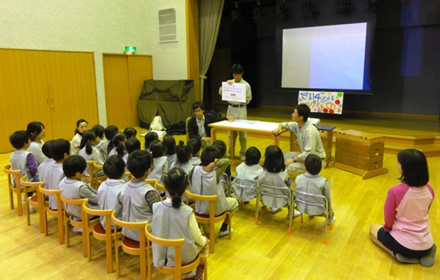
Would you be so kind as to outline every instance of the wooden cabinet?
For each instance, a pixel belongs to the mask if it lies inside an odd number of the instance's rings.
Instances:
[[[383,174],[388,172],[387,168],[383,168],[384,142],[384,138],[379,136],[352,130],[347,130],[343,131],[338,131],[336,135],[335,167],[363,176],[364,179]]]
[[[138,126],[140,123],[137,108],[137,103],[142,91],[143,82],[153,78],[152,65],[152,57],[147,55],[136,55],[132,56],[112,54],[105,54],[103,58],[105,91],[107,122],[108,125],[115,125],[121,130],[127,127]]]
[[[77,120],[81,118],[88,120],[90,125],[98,123],[94,61],[93,53],[4,49],[0,49],[0,93],[1,97],[0,108],[0,117],[2,121],[2,128],[0,132],[0,137],[5,140],[0,142],[0,152],[6,152],[14,150],[7,139],[15,130],[25,130],[28,123],[32,121],[40,121],[46,126],[46,140],[57,138],[64,138],[70,140],[73,136]]]

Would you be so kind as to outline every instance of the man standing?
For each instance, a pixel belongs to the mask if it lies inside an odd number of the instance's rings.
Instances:
[[[242,77],[244,72],[243,67],[239,64],[234,64],[231,68],[232,75],[234,79],[226,81],[230,84],[237,83],[246,84],[246,103],[234,102],[228,101],[229,105],[227,111],[227,118],[232,121],[235,119],[239,119],[243,120],[247,119],[247,110],[246,105],[251,101],[252,97],[251,89],[249,84]],[[245,157],[247,141],[247,133],[242,131],[239,134],[239,139],[241,148],[240,149],[240,160],[244,161]],[[237,131],[233,131],[233,138],[234,144],[237,136]],[[222,87],[219,90],[219,95],[222,95]],[[231,143],[229,143],[229,147],[231,147]]]
[[[196,102],[192,104],[192,109],[195,115],[188,122],[188,130],[189,138],[195,138],[200,140],[202,144],[202,147],[205,147],[207,143],[211,143],[211,130],[209,126],[210,123],[218,122],[222,119],[214,114],[208,113],[205,114],[205,106],[203,102]]]
[[[304,160],[310,153],[315,154],[322,159],[324,159],[326,155],[323,146],[320,135],[317,129],[308,119],[310,112],[310,108],[305,104],[299,104],[294,109],[292,116],[292,122],[285,122],[280,124],[279,127],[272,131],[275,136],[279,135],[282,129],[287,129],[296,134],[298,142],[301,152],[288,152],[284,154],[285,162],[288,174],[292,177],[294,177],[305,172]]]

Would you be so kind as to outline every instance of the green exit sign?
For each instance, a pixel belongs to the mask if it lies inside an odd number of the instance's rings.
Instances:
[[[134,53],[136,52],[136,47],[132,46],[125,46],[125,52]]]

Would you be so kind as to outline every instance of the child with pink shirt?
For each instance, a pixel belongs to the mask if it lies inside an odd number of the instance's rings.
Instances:
[[[391,188],[388,193],[384,208],[384,225],[374,224],[370,226],[370,239],[377,245],[389,253],[399,261],[403,263],[419,263],[426,267],[434,265],[436,248],[430,230],[430,226],[428,214],[433,200],[435,196],[433,189],[428,183],[429,179],[429,175],[426,157],[422,152],[414,149],[408,149],[400,152],[397,156],[398,161],[397,168],[402,183]]]

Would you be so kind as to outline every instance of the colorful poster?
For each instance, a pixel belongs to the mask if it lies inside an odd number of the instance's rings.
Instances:
[[[338,114],[342,114],[343,103],[343,99],[344,93],[342,92],[335,92],[313,91],[299,91],[298,104],[302,104],[303,103],[307,104],[310,108],[312,112],[317,113]]]

